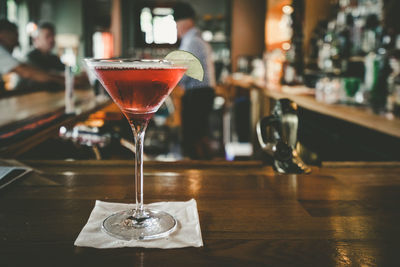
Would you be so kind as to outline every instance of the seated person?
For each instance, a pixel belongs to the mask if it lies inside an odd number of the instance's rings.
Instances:
[[[36,33],[33,38],[33,43],[34,49],[28,53],[27,57],[28,63],[43,70],[48,71],[56,71],[60,72],[64,71],[65,67],[57,55],[53,54],[52,51],[55,46],[55,30],[54,26],[50,23],[45,22],[45,23],[40,24]]]
[[[11,53],[16,46],[18,46],[18,29],[16,25],[12,23],[5,19],[0,19],[0,91],[4,91],[4,83],[2,77],[6,74],[14,72],[20,76],[20,77],[38,82],[51,82],[58,85],[64,85],[64,78],[62,75],[52,74],[47,73],[39,69],[29,65],[21,63],[13,57]]]
[[[44,71],[51,73],[61,73],[65,70],[65,65],[63,64],[58,56],[52,53],[55,46],[55,28],[51,23],[45,22],[40,24],[36,32],[33,37],[33,43],[34,49],[30,51],[27,55],[27,63]],[[50,89],[48,90],[62,89],[63,87],[52,82],[40,83],[34,81],[28,80],[24,80],[19,83],[18,87],[38,89]]]

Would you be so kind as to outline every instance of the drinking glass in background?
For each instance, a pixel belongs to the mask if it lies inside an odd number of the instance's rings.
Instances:
[[[361,84],[361,79],[356,77],[344,77],[346,78],[342,78],[342,86],[344,90],[345,95],[343,96],[344,100],[343,98],[344,101],[352,103],[356,101],[355,97],[357,92],[359,91]]]
[[[339,102],[341,98],[341,82],[340,78],[334,78],[324,77],[319,80],[316,84],[316,89],[315,96],[317,101],[322,102],[328,104],[334,104]]]
[[[362,88],[361,79],[356,77],[325,77],[318,80],[316,84],[316,88],[315,95],[317,101],[329,104],[334,104],[338,103],[347,104],[363,104],[365,99]]]
[[[66,64],[65,69],[65,113],[68,114],[74,114],[75,112],[75,103],[74,84],[74,74],[72,70],[72,66]]]

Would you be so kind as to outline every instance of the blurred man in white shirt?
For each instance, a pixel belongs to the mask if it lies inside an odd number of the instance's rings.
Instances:
[[[189,52],[196,56],[200,61],[204,70],[204,77],[203,81],[199,81],[187,76],[183,77],[179,84],[184,88],[185,93],[182,99],[182,144],[184,156],[194,159],[206,159],[211,157],[208,138],[209,126],[209,117],[212,110],[214,95],[215,78],[214,65],[212,59],[212,50],[209,44],[201,38],[199,29],[196,26],[195,21],[196,15],[194,10],[188,3],[177,3],[174,7],[174,18],[177,24],[177,29],[178,37],[181,41],[179,49]]]

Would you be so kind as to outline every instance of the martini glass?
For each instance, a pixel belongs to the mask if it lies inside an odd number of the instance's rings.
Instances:
[[[135,184],[136,208],[116,213],[111,215],[105,219],[102,225],[103,229],[110,235],[120,239],[129,240],[146,240],[160,238],[167,236],[175,230],[177,223],[173,216],[165,212],[156,210],[145,209],[143,203],[143,144],[146,128],[149,121],[182,77],[188,67],[188,62],[183,60],[172,61],[162,60],[142,60],[120,59],[84,59],[92,72],[93,71],[113,100],[119,107],[131,125],[135,142],[136,151],[135,156]]]

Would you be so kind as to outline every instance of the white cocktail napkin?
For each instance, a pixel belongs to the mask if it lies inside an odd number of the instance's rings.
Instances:
[[[145,208],[150,208],[167,212],[173,216],[177,221],[177,229],[172,233],[168,237],[154,240],[139,241],[133,240],[126,241],[115,238],[104,232],[101,228],[103,220],[112,214],[117,212],[134,208],[136,204],[109,203],[97,200],[94,208],[90,215],[88,221],[78,236],[74,244],[76,246],[100,248],[140,247],[151,248],[160,248],[165,249],[187,247],[191,246],[200,248],[203,244],[196,201],[192,199],[185,202],[159,202],[145,205]]]

